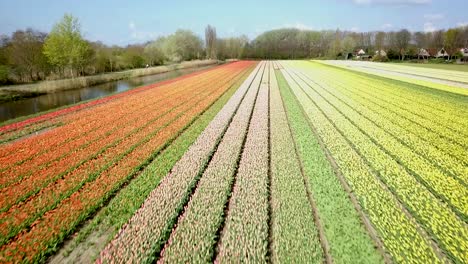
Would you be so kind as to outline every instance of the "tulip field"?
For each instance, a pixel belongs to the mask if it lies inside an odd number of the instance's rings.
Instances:
[[[419,68],[413,73],[426,79],[380,73],[384,70],[412,75],[404,65],[377,66],[379,72],[350,68],[340,62],[296,61],[237,61],[99,99],[0,125],[0,262],[101,263],[241,263],[468,263],[468,89],[462,87],[468,82],[467,73]],[[436,74],[442,82],[431,82],[429,78]]]

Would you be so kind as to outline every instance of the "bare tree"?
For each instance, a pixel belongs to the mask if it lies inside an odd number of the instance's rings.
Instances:
[[[212,59],[216,59],[217,57],[217,43],[216,38],[217,40],[216,32],[216,28],[215,28],[210,25],[208,25],[205,30],[205,36],[206,48],[207,58]]]
[[[409,43],[411,39],[411,34],[408,30],[404,29],[403,29],[398,32],[397,32],[395,36],[396,46],[398,49],[401,60],[404,60],[404,57],[406,53]]]
[[[382,31],[380,31],[376,33],[375,38],[375,46],[378,52],[378,55],[381,56],[381,50],[384,49],[385,43],[386,33]]]

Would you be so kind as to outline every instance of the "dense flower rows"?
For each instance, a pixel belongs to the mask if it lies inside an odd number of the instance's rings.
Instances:
[[[128,95],[151,89],[193,77],[200,74],[210,71],[210,69],[198,71],[181,76],[176,78],[170,79],[153,84],[130,90],[123,93],[120,93],[102,98],[85,103],[77,105],[35,117],[27,119],[26,120],[10,124],[0,127],[0,132],[2,135],[6,133],[32,125],[38,123],[48,120],[84,109],[86,109],[93,106],[111,101],[115,99],[126,97]]]
[[[281,93],[287,113],[289,125],[291,129],[299,159],[301,162],[306,184],[316,205],[318,213],[324,232],[324,236],[329,245],[324,245],[325,255],[331,258],[334,263],[346,263],[352,260],[357,263],[382,263],[381,253],[383,249],[372,226],[366,224],[365,229],[362,223],[368,223],[368,219],[364,215],[357,201],[352,193],[343,176],[339,173],[335,175],[334,169],[330,163],[312,129],[313,128],[294,96],[282,74],[278,73],[278,77]],[[273,156],[273,138],[272,140],[272,160]]]
[[[160,263],[187,262],[209,262],[213,257],[217,236],[217,232],[222,222],[225,205],[227,204],[238,163],[238,158],[241,152],[247,129],[252,127],[249,123],[255,103],[256,96],[261,79],[263,70],[263,66],[252,83],[246,96],[232,120],[209,164],[198,183],[195,191],[185,209],[183,214],[179,219],[161,255]],[[255,111],[253,114],[252,121],[255,119]],[[202,225],[198,224],[201,222],[205,223]]]
[[[99,262],[123,262],[127,261],[140,262],[154,260],[155,253],[161,250],[183,207],[187,201],[191,191],[193,189],[223,136],[234,115],[245,97],[250,98],[254,96],[252,92],[248,93],[249,85],[257,74],[260,67],[260,64],[238,90],[178,162],[174,166],[169,174],[165,177],[161,183],[149,196],[142,206],[101,253]]]
[[[267,261],[269,234],[269,122],[269,81],[268,70],[263,75],[248,132],[244,148],[241,157],[235,183],[229,201],[227,214],[217,250],[216,262],[223,263],[239,263],[245,260],[255,263],[263,263]]]
[[[106,133],[107,137],[90,145],[91,148],[78,148],[73,155],[69,155],[72,159],[66,172],[56,177],[61,171],[53,171],[45,175],[41,173],[22,179],[19,184],[30,180],[34,181],[24,185],[23,189],[32,194],[27,200],[12,207],[7,211],[2,212],[2,243],[7,243],[1,247],[1,258],[5,260],[11,258],[33,260],[47,252],[48,248],[64,238],[71,230],[91,213],[101,206],[104,201],[117,190],[169,142],[228,89],[252,63],[249,62],[239,62],[215,69],[206,73],[181,80],[171,87],[180,87],[186,92],[177,96],[163,100],[157,111],[148,111],[142,119],[137,119],[136,124],[129,120],[112,133]],[[147,89],[131,96],[160,100],[159,95],[152,96],[152,92],[160,89]],[[77,161],[81,149],[88,150],[93,149],[96,153],[86,152],[92,157],[81,156],[81,161]],[[109,116],[117,108],[111,103],[107,111]],[[120,104],[125,104],[125,97],[120,100]],[[108,138],[112,138],[106,143],[101,143]],[[45,171],[56,166],[48,166]],[[44,187],[36,192],[38,186]],[[29,226],[27,231],[20,231]],[[105,103],[99,107],[106,107]]]
[[[466,188],[449,176],[445,175],[412,151],[394,139],[379,127],[360,116],[352,109],[326,93],[317,83],[305,80],[292,71],[288,71],[290,77],[289,83],[296,82],[295,92],[302,94],[296,96],[305,102],[300,103],[310,111],[309,117],[328,145],[333,143],[325,139],[335,133],[337,137],[342,136],[348,146],[352,148],[365,162],[375,170],[375,175],[388,186],[389,192],[397,197],[411,214],[437,242],[449,257],[462,262],[466,261],[468,231],[465,223],[459,216],[463,217],[466,209],[464,192]],[[412,242],[405,246],[403,242],[406,236],[401,236],[417,230],[408,226],[397,233],[398,237],[391,239],[382,239],[388,248],[396,246],[391,252],[397,260],[405,250],[416,251],[412,258],[420,258],[422,253],[415,253],[425,247]],[[331,152],[336,154],[338,162],[345,162],[343,156],[330,146]],[[452,207],[448,206],[440,201],[445,198],[451,203]],[[348,179],[357,190],[358,182],[353,181],[351,177]],[[382,222],[382,217],[373,220],[377,226]],[[370,200],[367,194],[360,199],[366,199],[365,204],[369,204]],[[346,163],[342,170],[350,170],[350,164]],[[400,224],[394,227],[403,228],[402,220]],[[417,240],[408,237],[408,242]],[[364,181],[369,185],[370,179]],[[373,214],[369,213],[371,220]],[[425,253],[428,258],[431,256]],[[414,233],[411,237],[415,237]]]

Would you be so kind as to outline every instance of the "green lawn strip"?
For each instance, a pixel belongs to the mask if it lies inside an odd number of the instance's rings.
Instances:
[[[238,111],[242,101],[244,100],[249,86],[261,66],[259,64],[237,90],[184,154],[175,164],[157,188],[150,193],[142,205],[122,228],[110,243],[101,251],[99,261],[108,262],[126,262],[130,261],[139,262],[152,262],[158,257],[162,248],[167,241],[179,215],[183,213],[184,207],[188,202],[195,187],[221,140],[234,115]]]
[[[309,199],[301,169],[295,149],[287,118],[282,101],[276,78],[281,81],[283,87],[285,83],[282,76],[275,77],[272,71],[270,82],[270,111],[271,179],[271,241],[271,259],[273,263],[322,263],[327,257],[327,263],[331,263],[328,253],[328,243],[325,238],[319,239],[318,232],[316,225],[323,231],[323,225],[319,222],[313,223],[319,219],[314,217],[314,212]],[[326,255],[324,258],[324,250]]]
[[[366,231],[346,192],[341,185],[320,146],[316,137],[309,126],[308,122],[282,74],[279,70],[277,74],[279,86],[284,102],[289,122],[301,163],[315,200],[330,248],[330,252],[335,263],[347,263],[352,260],[355,263],[375,263],[382,262],[382,257],[374,247],[374,243]]]
[[[430,262],[435,263],[440,262],[429,240],[419,232],[419,228],[412,217],[406,212],[399,202],[382,182],[377,173],[367,162],[343,134],[327,118],[317,107],[311,99],[288,74],[284,75],[288,71],[282,70],[283,75],[308,119],[310,125],[324,144],[336,162],[338,167],[358,200],[360,205],[372,223],[384,245],[384,249],[391,254],[392,258],[397,262],[413,261]],[[332,238],[329,238],[330,244],[333,245]],[[320,211],[320,202],[318,205]]]
[[[232,191],[223,228],[220,232],[220,239],[218,243],[216,261],[218,263],[239,263],[243,262],[262,263],[266,262],[268,258],[269,240],[269,128],[268,124],[269,116],[269,98],[268,73],[266,70],[263,75],[244,147],[239,164],[235,182]]]
[[[468,64],[459,65],[457,64],[445,64],[437,63],[439,64],[433,63],[393,63],[391,64],[398,65],[407,66],[424,68],[437,69],[448,70],[455,71],[468,72]]]
[[[222,139],[208,166],[199,181],[194,192],[185,208],[184,212],[179,218],[176,226],[162,252],[161,258],[158,262],[163,263],[186,262],[210,262],[214,257],[217,235],[224,218],[224,211],[229,199],[238,165],[242,148],[244,144],[247,132],[254,107],[261,78],[261,74],[258,74],[251,86],[249,91],[229,126]]]
[[[106,241],[111,240],[117,232],[128,220],[141,205],[152,190],[157,187],[160,181],[170,170],[205,128],[234,93],[245,78],[242,78],[221,97],[204,113],[164,150],[142,171],[140,175],[133,180],[123,189],[94,217],[92,221],[79,231],[76,237],[72,240],[72,244],[65,252],[70,253],[82,242],[86,240],[91,233],[96,232],[107,237]],[[100,248],[95,248],[96,256],[105,245],[104,243]]]

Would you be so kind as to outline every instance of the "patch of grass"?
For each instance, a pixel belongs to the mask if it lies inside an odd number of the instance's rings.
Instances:
[[[398,65],[407,66],[417,67],[426,68],[437,69],[450,70],[455,71],[468,72],[468,64],[444,64],[424,63],[397,63]]]

